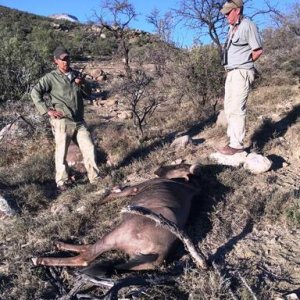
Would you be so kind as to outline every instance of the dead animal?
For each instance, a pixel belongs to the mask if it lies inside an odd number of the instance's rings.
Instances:
[[[153,269],[158,266],[165,260],[177,238],[169,231],[156,225],[154,221],[148,218],[143,216],[124,213],[121,223],[117,227],[100,239],[95,244],[85,245],[75,245],[59,242],[56,247],[60,250],[76,251],[79,255],[72,257],[44,257],[32,258],[34,265],[57,266],[87,266],[103,253],[112,250],[119,250],[129,255],[129,260],[122,264],[115,266],[116,269],[127,270],[140,270]],[[192,198],[199,192],[191,180],[188,182],[181,179],[175,179],[155,178],[134,186],[129,187],[120,192],[115,192],[109,195],[107,199],[112,199],[124,196],[132,196],[131,205],[146,208],[157,214],[160,214],[177,225],[179,229],[183,228],[187,222],[190,210]]]

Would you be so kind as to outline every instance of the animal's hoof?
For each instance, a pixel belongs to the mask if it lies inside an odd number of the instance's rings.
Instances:
[[[63,243],[61,242],[56,242],[54,245],[57,250],[64,250],[62,249],[63,245],[62,247]]]
[[[115,193],[120,193],[122,190],[120,186],[115,186],[114,188],[113,186],[112,192]]]
[[[39,259],[36,257],[35,257],[31,258],[31,259],[34,266],[38,266],[39,264]]]

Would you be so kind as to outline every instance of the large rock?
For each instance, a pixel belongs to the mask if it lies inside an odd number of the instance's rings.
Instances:
[[[63,13],[58,13],[60,14],[55,14],[49,15],[49,18],[60,20],[66,20],[72,22],[79,23],[79,22],[78,18],[72,15]]]
[[[266,172],[271,169],[272,163],[268,158],[263,156],[256,153],[250,153],[246,158],[244,165],[244,168],[248,170],[252,173],[254,174],[258,174]]]
[[[217,162],[218,164],[232,166],[237,167],[244,163],[246,160],[247,154],[248,153],[244,151],[244,152],[237,153],[233,155],[225,155],[219,152],[212,153],[209,157],[211,159]]]
[[[232,166],[237,167],[241,165],[243,165],[245,169],[249,171],[254,174],[259,174],[267,171],[271,169],[272,163],[268,158],[263,156],[256,153],[251,153],[248,155],[246,151],[238,153],[237,153],[233,155],[226,155],[219,152],[212,153],[209,157],[211,159],[217,162],[218,164]]]

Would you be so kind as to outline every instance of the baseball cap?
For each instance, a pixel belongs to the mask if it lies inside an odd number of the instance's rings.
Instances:
[[[69,56],[69,53],[67,49],[63,46],[59,46],[54,50],[53,54],[56,59],[63,59],[68,56]]]
[[[228,14],[232,9],[239,8],[243,7],[243,0],[230,0],[226,1],[221,10],[221,13],[224,15]]]

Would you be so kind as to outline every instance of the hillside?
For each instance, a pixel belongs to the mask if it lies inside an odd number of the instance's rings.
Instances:
[[[0,203],[0,299],[103,299],[113,283],[131,277],[148,280],[147,285],[127,285],[119,290],[118,299],[290,299],[300,298],[300,242],[298,238],[300,231],[300,94],[299,77],[293,60],[299,55],[299,36],[292,34],[290,46],[281,45],[281,51],[272,52],[273,37],[287,29],[283,26],[280,32],[265,33],[266,54],[259,64],[261,76],[250,95],[248,111],[246,144],[249,152],[262,154],[273,163],[269,172],[253,174],[240,165],[236,167],[219,164],[210,158],[216,147],[226,143],[226,130],[216,118],[222,109],[224,73],[217,60],[217,50],[211,46],[204,46],[188,52],[160,43],[147,43],[144,37],[130,49],[132,78],[127,80],[122,58],[118,55],[100,56],[89,51],[75,52],[76,39],[67,44],[74,53],[73,67],[84,71],[93,88],[93,95],[85,104],[86,119],[96,146],[102,181],[98,186],[89,184],[83,169],[73,165],[77,183],[75,187],[61,194],[56,193],[54,177],[54,142],[47,118],[40,117],[25,92],[19,97],[2,98],[0,109],[0,195],[10,206],[11,212]],[[198,180],[202,192],[194,199],[188,224],[185,229],[187,234],[211,262],[209,270],[199,269],[180,243],[171,257],[156,271],[103,274],[94,282],[85,283],[78,273],[80,268],[60,268],[34,267],[30,258],[37,256],[61,256],[61,251],[54,250],[53,243],[63,241],[78,244],[93,243],[117,225],[121,218],[120,210],[130,202],[130,198],[100,204],[109,191],[116,187],[136,184],[155,177],[154,172],[159,166],[182,163],[197,164]],[[155,98],[159,100],[153,114],[147,116],[140,132],[129,101],[136,91],[127,89],[148,78],[149,85],[136,85],[146,96],[140,110]],[[23,24],[32,24],[26,28],[33,34],[37,26],[49,28],[50,20],[0,7],[2,16],[16,17]],[[77,24],[64,23],[70,30],[51,29],[49,44],[53,45],[58,41],[55,37],[65,38],[88,32]],[[125,258],[121,252],[102,254],[97,261],[108,263]],[[189,135],[189,143],[173,145],[176,138]],[[281,55],[285,50],[291,54],[284,65],[282,55],[274,62],[274,55]],[[39,44],[35,44],[32,36],[26,33],[25,38],[40,52]],[[0,22],[1,34],[8,20],[3,17]],[[45,51],[45,59],[52,53],[50,45]],[[19,29],[22,27],[15,22],[9,22]],[[43,71],[53,67],[49,64]]]

